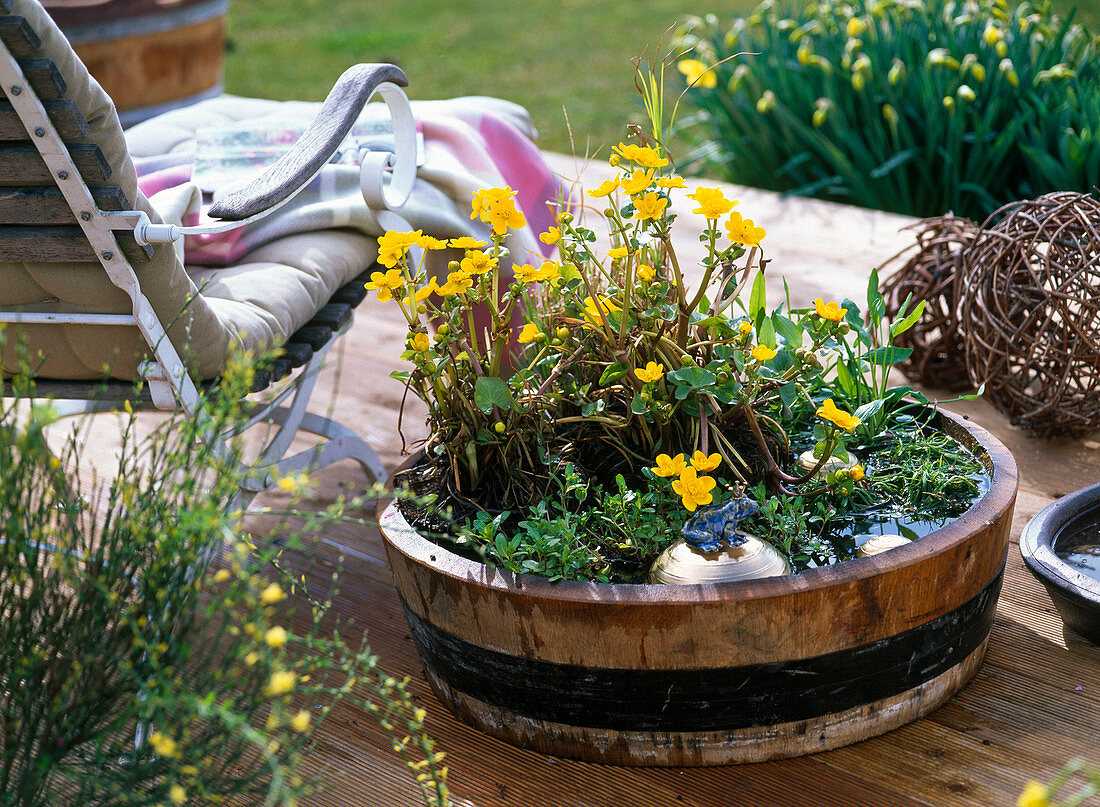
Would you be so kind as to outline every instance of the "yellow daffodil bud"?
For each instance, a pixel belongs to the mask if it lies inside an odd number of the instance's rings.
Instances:
[[[957,95],[960,99],[968,102],[972,102],[976,100],[976,95],[972,88],[964,84],[959,87],[957,91]]]
[[[1009,84],[1014,87],[1019,86],[1019,79],[1011,59],[1005,58],[999,64],[999,70]]]
[[[761,95],[756,104],[756,109],[758,113],[762,115],[766,114],[775,108],[777,104],[777,100],[775,95],[771,90],[767,90]]]
[[[896,135],[899,117],[896,110],[891,104],[884,104],[882,108],[882,113],[884,118],[887,122],[892,132]]]
[[[904,63],[900,59],[895,58],[889,71],[887,77],[890,86],[895,86],[905,78],[906,70]]]
[[[995,52],[998,57],[1004,57],[1007,55],[1008,49],[1007,43],[1003,41],[999,41],[995,46]]]

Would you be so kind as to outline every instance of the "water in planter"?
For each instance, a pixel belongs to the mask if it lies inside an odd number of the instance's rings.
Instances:
[[[1061,530],[1054,543],[1054,549],[1057,556],[1073,568],[1094,579],[1100,581],[1100,513],[1091,511],[1071,521]]]

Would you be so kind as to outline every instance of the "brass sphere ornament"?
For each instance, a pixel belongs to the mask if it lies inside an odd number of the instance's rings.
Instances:
[[[916,244],[888,260],[883,267],[883,272],[891,272],[881,287],[888,317],[895,319],[906,299],[910,298],[909,313],[922,300],[926,301],[925,311],[913,326],[895,339],[895,347],[911,349],[912,353],[896,366],[909,380],[931,387],[957,392],[972,389],[965,358],[965,342],[960,323],[960,306],[963,290],[963,266],[965,254],[981,227],[975,222],[950,214],[924,220],[912,226],[916,231]],[[907,255],[908,259],[896,270],[888,268]]]
[[[966,253],[961,313],[969,375],[974,386],[985,383],[985,399],[1019,426],[1041,437],[1083,437],[1100,427],[1100,202],[1086,193],[1058,192],[1004,206],[989,218],[996,223],[982,230]]]
[[[724,545],[713,552],[706,552],[691,545],[683,538],[679,539],[660,554],[651,568],[649,579],[651,583],[668,584],[690,584],[726,582],[788,575],[791,571],[790,564],[782,554],[771,545],[754,536],[745,534],[743,543],[735,546]]]
[[[760,507],[755,500],[742,496],[736,496],[722,504],[698,508],[682,529],[683,536],[663,551],[651,566],[649,578],[652,583],[669,584],[718,583],[790,574],[791,568],[786,558],[771,545],[741,530],[740,525]]]
[[[858,545],[854,553],[856,557],[867,557],[909,544],[910,540],[900,535],[894,534],[878,534],[869,537]]]

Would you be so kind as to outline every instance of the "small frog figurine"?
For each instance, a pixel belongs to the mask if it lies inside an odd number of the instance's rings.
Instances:
[[[704,552],[713,552],[718,550],[723,540],[730,547],[740,546],[747,539],[738,529],[739,525],[760,508],[759,504],[751,498],[742,496],[733,498],[723,504],[700,508],[683,526],[682,534],[688,544]]]

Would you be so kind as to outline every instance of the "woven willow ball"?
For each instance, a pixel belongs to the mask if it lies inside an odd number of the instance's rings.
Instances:
[[[964,270],[965,292],[961,310],[969,373],[974,384],[986,383],[986,399],[1010,418],[1012,422],[1040,436],[1084,436],[1100,427],[1100,203],[1086,194],[1059,192],[1005,206],[989,219],[998,223],[983,230],[967,253]]]
[[[972,221],[949,214],[944,216],[925,220],[912,227],[917,230],[915,250],[911,247],[888,261],[887,266],[912,252],[908,260],[883,283],[882,292],[885,298],[887,315],[893,319],[908,296],[912,295],[909,311],[923,299],[927,302],[925,312],[912,328],[899,336],[895,345],[913,350],[912,354],[897,367],[911,380],[926,386],[960,392],[971,388],[965,361],[965,343],[959,327],[959,306],[961,295],[961,269],[963,256],[980,228]]]

